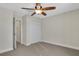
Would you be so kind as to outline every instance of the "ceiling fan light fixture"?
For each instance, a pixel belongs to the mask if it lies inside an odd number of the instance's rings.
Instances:
[[[47,7],[43,7],[42,9],[41,3],[36,3],[35,6],[35,8],[22,8],[20,9],[30,10],[34,10],[34,12],[30,15],[32,16],[36,14],[41,15],[47,16],[45,15],[47,15],[44,11],[48,10],[46,11],[51,10],[53,10],[57,8],[55,6]]]
[[[36,10],[34,11],[38,14],[41,14],[42,12],[42,10]]]

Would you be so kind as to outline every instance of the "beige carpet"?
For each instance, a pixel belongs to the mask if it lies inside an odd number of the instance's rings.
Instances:
[[[79,51],[77,50],[66,48],[54,45],[53,45],[46,43],[42,42],[40,43],[36,43],[29,46],[25,46],[23,45],[18,43],[17,46],[18,46],[16,50],[11,51],[1,54],[0,55],[1,56],[79,56]]]

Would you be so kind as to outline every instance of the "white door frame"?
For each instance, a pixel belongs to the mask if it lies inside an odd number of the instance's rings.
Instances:
[[[16,19],[17,18],[13,17],[13,49],[15,50],[17,48],[16,41]],[[20,20],[21,22],[21,42],[19,43],[22,43],[22,20]]]
[[[15,33],[15,17],[13,17],[13,47],[14,51],[16,48],[16,44]]]

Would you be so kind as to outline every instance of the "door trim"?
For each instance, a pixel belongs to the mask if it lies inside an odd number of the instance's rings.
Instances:
[[[16,44],[15,33],[15,17],[13,17],[13,47],[14,51],[16,48]]]

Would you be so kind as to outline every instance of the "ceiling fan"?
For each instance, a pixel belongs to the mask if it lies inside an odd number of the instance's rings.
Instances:
[[[48,7],[42,8],[41,3],[36,3],[35,6],[35,8],[22,8],[20,9],[30,10],[34,10],[34,12],[30,15],[32,16],[36,14],[39,14],[37,15],[41,14],[45,16],[48,15],[43,11],[49,10],[53,10],[57,8],[55,6],[51,7]]]

